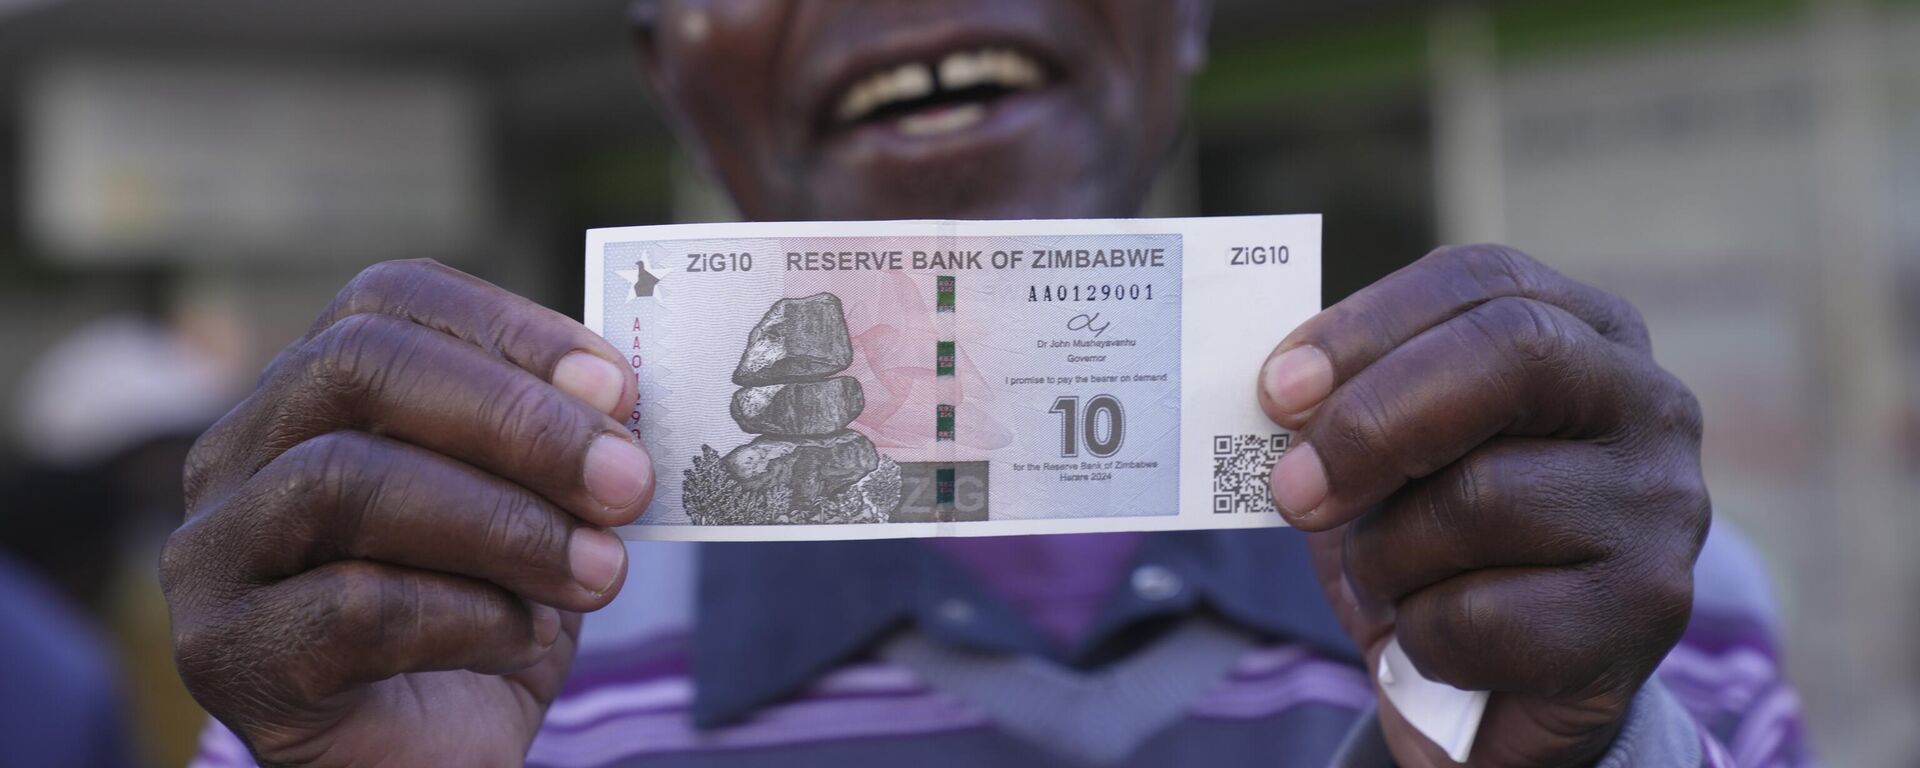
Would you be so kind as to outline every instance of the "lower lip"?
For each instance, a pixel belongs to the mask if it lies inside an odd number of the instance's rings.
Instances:
[[[901,134],[922,138],[931,138],[958,132],[979,124],[986,118],[991,103],[975,102],[927,110],[903,117],[893,121],[893,128]]]
[[[1004,95],[990,101],[947,106],[919,112],[885,121],[844,128],[826,137],[824,141],[836,151],[856,156],[888,156],[896,159],[935,161],[948,156],[1009,143],[1045,123],[1048,112],[1058,109],[1060,100],[1067,97],[1064,89],[1053,86]]]

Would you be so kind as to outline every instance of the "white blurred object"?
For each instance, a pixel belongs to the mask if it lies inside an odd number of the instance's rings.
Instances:
[[[77,465],[102,460],[154,438],[197,431],[213,423],[233,402],[228,368],[164,327],[132,317],[112,317],[86,325],[54,346],[24,373],[17,404],[18,444],[25,454],[56,464]]]
[[[431,70],[300,67],[255,60],[67,59],[44,64],[32,74],[24,101],[28,223],[34,239],[55,257],[81,263],[182,258],[257,261],[365,260],[402,255],[444,255],[465,248],[485,224],[483,110],[477,90],[461,77]]]
[[[1390,640],[1382,655],[1377,673],[1383,692],[1402,717],[1418,731],[1439,746],[1455,763],[1464,763],[1470,754],[1489,696],[1486,691],[1465,691],[1428,679],[1416,669],[1396,637]]]

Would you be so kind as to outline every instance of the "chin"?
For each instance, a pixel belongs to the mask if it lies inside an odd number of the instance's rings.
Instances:
[[[1037,181],[1031,184],[945,185],[934,188],[900,184],[846,185],[815,199],[801,218],[825,220],[976,219],[1049,219],[1126,217],[1138,212],[1138,203],[1123,202],[1101,186]]]
[[[1135,214],[1145,193],[1145,181],[1152,176],[1125,159],[1126,153],[1115,151],[1102,160],[1099,143],[1054,134],[1041,141],[972,146],[940,157],[900,155],[859,157],[857,162],[830,162],[808,174],[797,188],[794,210],[811,219],[917,219],[926,218],[987,219],[1124,217]]]

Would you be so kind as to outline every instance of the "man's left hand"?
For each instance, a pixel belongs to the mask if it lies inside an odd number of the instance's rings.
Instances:
[[[1519,252],[1493,245],[1441,249],[1315,316],[1284,340],[1261,372],[1259,401],[1274,421],[1299,431],[1298,441],[1273,469],[1273,495],[1289,523],[1310,533],[1322,586],[1374,670],[1388,638],[1396,634],[1421,673],[1459,688],[1493,691],[1470,761],[1476,765],[1587,765],[1606,753],[1635,695],[1683,632],[1691,611],[1692,569],[1712,516],[1700,466],[1701,414],[1692,393],[1654,362],[1644,321],[1620,298],[1572,281]],[[1409,767],[1452,765],[1435,745],[1414,732],[1383,697],[1381,721],[1397,761]]]

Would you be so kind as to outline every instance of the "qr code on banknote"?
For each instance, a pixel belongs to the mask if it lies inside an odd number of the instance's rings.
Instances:
[[[1290,445],[1292,434],[1243,435],[1218,435],[1213,438],[1213,512],[1217,514],[1256,513],[1271,513],[1275,511],[1269,486],[1271,471],[1274,464]]]

